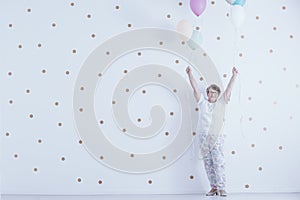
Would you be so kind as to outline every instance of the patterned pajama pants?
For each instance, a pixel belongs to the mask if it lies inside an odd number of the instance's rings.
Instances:
[[[215,144],[203,158],[204,164],[208,179],[212,188],[223,190],[225,189],[226,180],[225,173],[225,163],[223,150],[224,148],[224,137],[220,136],[219,136]]]

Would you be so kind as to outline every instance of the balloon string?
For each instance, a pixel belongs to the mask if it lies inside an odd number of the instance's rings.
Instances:
[[[240,109],[240,121],[239,119],[240,127],[240,131],[244,139],[245,137],[245,135],[243,129],[243,109],[241,104],[241,100],[242,82],[242,76],[240,71],[239,69],[238,82],[238,87],[239,85],[238,92],[238,100]],[[240,28],[236,28],[235,30],[234,45],[234,67],[240,68],[236,65],[238,65],[238,58],[239,54],[238,56],[239,45],[238,39],[240,34],[239,29]]]

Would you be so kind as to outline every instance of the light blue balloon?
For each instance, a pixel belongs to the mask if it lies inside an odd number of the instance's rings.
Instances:
[[[235,0],[233,4],[231,5],[237,5],[244,6],[246,2],[246,0]]]
[[[192,36],[191,37],[187,42],[188,46],[193,50],[196,50],[197,49],[202,45],[203,39],[201,32],[196,30],[193,30]]]

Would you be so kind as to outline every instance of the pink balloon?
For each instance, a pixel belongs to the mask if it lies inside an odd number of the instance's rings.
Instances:
[[[204,11],[206,7],[206,0],[190,0],[190,5],[191,9],[196,16],[200,16]]]

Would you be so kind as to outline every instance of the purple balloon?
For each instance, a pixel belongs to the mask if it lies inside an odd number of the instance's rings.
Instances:
[[[204,11],[206,7],[206,0],[190,0],[190,5],[191,9],[196,16],[200,16]]]

